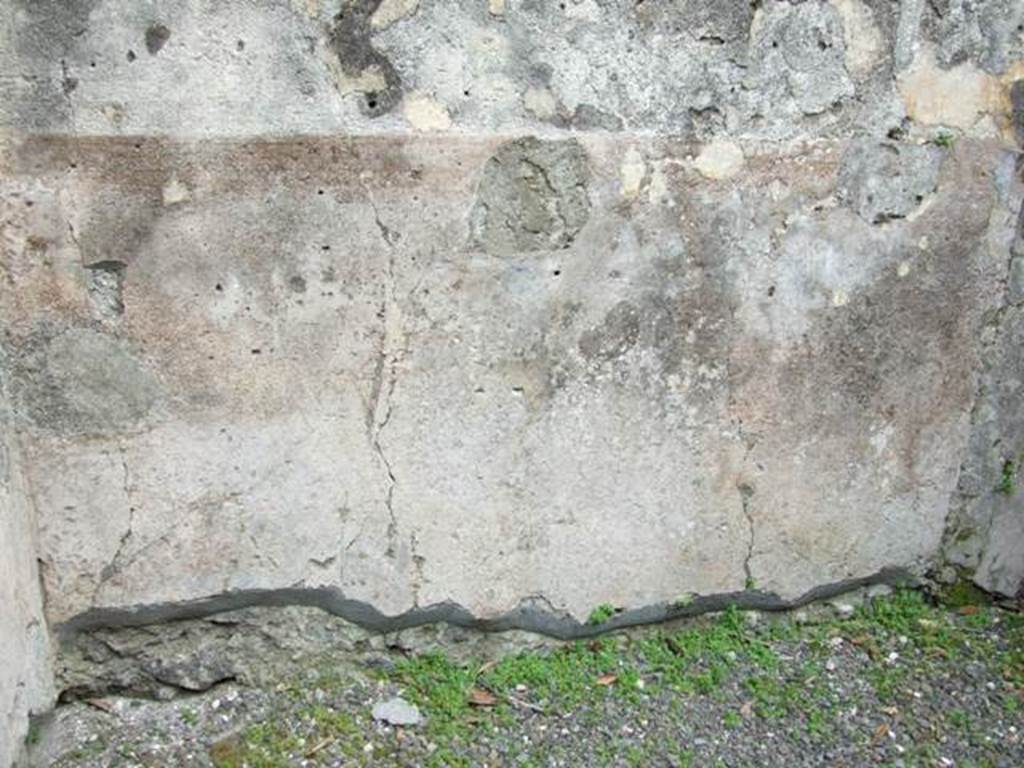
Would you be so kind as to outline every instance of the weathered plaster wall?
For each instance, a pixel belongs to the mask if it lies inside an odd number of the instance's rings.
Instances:
[[[1014,594],[1024,576],[1023,496],[1002,478],[1024,450],[1020,386],[1024,6],[1014,0],[772,2],[428,0],[171,3],[24,0],[4,6],[0,70],[4,219],[2,349],[38,525],[48,619],[70,649],[76,632],[259,606],[314,605],[381,630],[442,618],[461,624],[575,634],[600,602],[623,609],[616,623],[647,621],[732,601],[777,608],[868,581],[963,566],[984,587]],[[62,685],[88,687],[81,657],[66,651]]]
[[[36,562],[37,545],[33,512],[11,423],[9,403],[0,383],[0,765],[7,766],[21,754],[28,729],[28,715],[48,710],[53,704],[53,683],[49,641]]]

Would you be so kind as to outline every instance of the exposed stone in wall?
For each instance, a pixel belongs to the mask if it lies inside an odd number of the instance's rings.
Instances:
[[[474,245],[490,253],[509,255],[525,251],[552,250],[568,247],[586,222],[590,207],[586,189],[589,176],[588,161],[583,147],[575,141],[544,142],[530,137],[502,145],[485,165],[471,217]]]
[[[847,150],[840,173],[838,190],[840,197],[869,223],[879,224],[894,218],[904,218],[918,209],[935,190],[942,157],[942,151],[934,146],[888,142],[881,143],[869,140],[852,143]]]
[[[36,516],[47,619],[64,640],[60,685],[77,692],[116,686],[155,693],[188,681],[135,646],[123,668],[111,643],[176,632],[175,647],[210,648],[196,666],[206,683],[235,674],[218,614],[248,606],[266,623],[291,603],[390,633],[426,621],[573,636],[596,604],[614,604],[623,624],[665,619],[677,604],[709,609],[731,601],[777,609],[870,580],[938,573],[953,562],[987,588],[1013,595],[1024,577],[1024,495],[1016,487],[1021,454],[1021,171],[1024,35],[1019,2],[832,0],[825,2],[326,0],[162,4],[16,1],[0,9],[1,121],[0,361],[27,490],[13,495]],[[110,628],[175,618],[194,623],[151,630]]]

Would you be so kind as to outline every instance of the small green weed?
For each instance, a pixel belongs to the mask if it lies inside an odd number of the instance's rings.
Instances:
[[[946,132],[942,132],[932,139],[932,143],[943,148],[952,148],[956,142],[956,138],[953,134]]]
[[[604,603],[595,607],[590,613],[587,620],[587,625],[597,626],[605,623],[615,615],[615,607],[609,604]]]
[[[1008,496],[1014,495],[1016,491],[1016,467],[1015,463],[1011,458],[1004,461],[1002,469],[1001,480],[995,491]]]
[[[691,592],[677,597],[673,602],[673,607],[677,609],[684,609],[690,606],[694,603],[695,597]]]

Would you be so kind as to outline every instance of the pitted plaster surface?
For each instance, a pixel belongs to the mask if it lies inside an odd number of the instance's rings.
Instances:
[[[68,638],[116,625],[292,604],[316,607],[383,632],[438,619],[472,627],[578,634],[594,605],[613,604],[625,623],[662,620],[683,596],[708,610],[730,601],[774,609],[892,574],[919,576],[954,562],[987,588],[1014,595],[1024,577],[1024,497],[1004,471],[1021,466],[1020,336],[1022,9],[1015,2],[608,2],[302,0],[208,4],[17,0],[0,11],[1,362],[24,490],[9,494],[35,529],[48,624]],[[89,669],[64,667],[61,685],[89,690]]]

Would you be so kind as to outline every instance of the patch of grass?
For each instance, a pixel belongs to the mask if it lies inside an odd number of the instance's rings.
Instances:
[[[302,747],[298,737],[276,724],[262,723],[250,727],[245,732],[234,757],[240,762],[219,764],[217,768],[232,768],[243,765],[249,768],[280,768],[291,764],[293,758]]]
[[[628,765],[633,766],[645,766],[650,764],[650,757],[644,749],[636,745],[631,745],[625,749],[625,758]]]
[[[604,689],[596,684],[597,679],[609,675],[617,675],[617,683],[609,688],[619,693],[632,681],[635,689],[636,673],[627,656],[622,653],[617,638],[605,637],[591,642],[580,641],[548,653],[525,653],[505,659],[480,677],[480,683],[502,696],[513,694],[528,697],[532,703],[547,707],[555,701],[562,706],[575,706],[584,701],[605,693]],[[525,686],[525,692],[517,692],[517,686]]]
[[[693,751],[685,748],[677,744],[668,747],[665,751],[673,756],[679,768],[690,768],[694,765],[695,755]]]
[[[195,710],[189,707],[183,707],[180,711],[180,718],[185,724],[193,727],[198,724],[198,715]]]
[[[445,740],[465,734],[464,716],[469,712],[468,693],[475,680],[475,674],[465,666],[454,663],[441,653],[430,653],[399,662],[394,676],[407,687],[410,697],[425,713],[431,734]]]
[[[1017,690],[1019,695],[1024,697],[1024,629],[1018,625],[1011,628],[1010,639],[1014,642],[1007,649],[996,654],[996,662],[1001,673],[1002,678]]]
[[[962,608],[966,606],[987,604],[989,600],[987,595],[967,578],[962,576],[942,593],[942,602],[949,608]]]
[[[909,590],[897,590],[886,599],[872,601],[861,606],[855,611],[854,622],[865,629],[877,628],[892,634],[897,634],[909,637],[919,634],[922,630],[922,620],[935,619],[938,614],[934,607],[928,604],[920,592]]]
[[[240,738],[225,738],[211,745],[209,752],[211,760],[215,768],[236,768],[244,763],[247,750],[245,745]]]
[[[943,148],[952,148],[956,142],[956,138],[952,133],[942,132],[932,139],[932,143]]]
[[[605,623],[615,615],[615,607],[609,604],[604,603],[595,607],[590,613],[587,620],[587,625],[597,626]]]
[[[1004,495],[1011,496],[1015,494],[1016,490],[1016,467],[1015,462],[1011,459],[1006,459],[1003,464],[1000,483],[996,488],[996,492]]]
[[[712,621],[703,621],[694,626],[672,634],[658,633],[639,642],[637,646],[645,667],[661,683],[678,690],[706,694],[714,692],[728,679],[731,669],[743,658],[763,669],[774,670],[779,662],[777,656],[769,644],[768,637],[759,635],[746,625],[742,612],[732,606]]]
[[[904,690],[907,674],[905,668],[889,665],[883,662],[874,665],[867,670],[866,676],[879,699],[884,702],[890,702],[896,699]]]
[[[807,713],[806,728],[808,735],[818,741],[824,740],[830,730],[834,717],[834,710],[831,708],[826,709],[816,708]]]
[[[83,761],[87,761],[97,757],[107,750],[108,744],[104,738],[95,738],[80,746],[71,752],[69,756],[72,760]]]
[[[837,718],[849,705],[868,706],[897,701],[901,711],[920,684],[951,664],[980,663],[1004,679],[1008,693],[995,700],[1008,716],[1017,717],[1024,702],[1016,692],[1024,688],[1024,619],[971,599],[972,610],[953,613],[916,591],[898,590],[858,607],[851,618],[825,617],[811,624],[764,619],[754,624],[736,607],[691,622],[678,630],[663,629],[633,636],[611,635],[569,643],[551,650],[524,652],[494,661],[455,662],[440,652],[405,658],[378,675],[421,709],[426,721],[415,730],[434,746],[416,764],[436,766],[469,766],[474,746],[528,718],[567,718],[598,735],[588,745],[592,765],[657,765],[666,754],[674,754],[679,765],[690,765],[694,758],[662,733],[643,743],[603,729],[608,708],[622,710],[624,701],[639,719],[652,698],[665,704],[672,720],[684,721],[697,696],[713,697],[728,730],[757,724],[751,717],[772,721],[769,727],[797,741],[822,744],[837,737]],[[324,739],[331,742],[312,762],[341,759],[344,765],[383,765],[392,756],[380,742],[371,754],[363,751],[372,730],[368,713],[347,714],[309,697],[309,676],[297,686],[289,716],[250,729],[211,755],[217,768],[274,768],[295,763]],[[512,741],[506,756],[517,765],[549,765],[557,744]],[[829,659],[857,666],[858,685],[839,692],[825,669]],[[957,733],[981,732],[977,718],[962,724],[953,711],[946,719]],[[496,698],[491,707],[470,704],[473,689],[488,691]],[[349,679],[317,679],[316,690],[344,690]],[[913,728],[908,714],[903,727]]]
[[[755,703],[754,710],[757,715],[765,719],[775,719],[784,717],[790,710],[789,696],[792,691],[782,682],[772,676],[757,676],[746,679],[745,685],[752,695]]]
[[[277,721],[255,724],[239,734],[216,743],[210,747],[210,757],[216,768],[279,768],[295,765],[298,759],[317,746],[330,748],[330,754],[347,758],[345,764],[361,764],[367,756],[361,749],[367,738],[365,728],[360,726],[351,714],[318,704],[293,709],[294,731]]]
[[[970,727],[970,718],[962,709],[954,708],[947,711],[947,715],[949,719],[955,726],[966,729]]]

